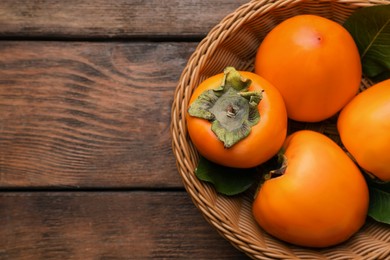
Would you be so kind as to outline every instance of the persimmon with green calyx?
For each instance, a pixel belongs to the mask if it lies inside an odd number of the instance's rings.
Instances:
[[[227,67],[224,72],[210,77],[201,83],[194,91],[190,99],[188,112],[186,116],[187,127],[191,141],[202,156],[213,162],[224,166],[236,168],[249,168],[254,167],[266,161],[276,154],[285,140],[287,131],[287,115],[283,100],[278,90],[263,78],[251,72],[239,71],[232,67]]]
[[[344,107],[339,116],[337,124],[338,129],[342,143],[359,165],[366,171],[372,174],[383,181],[390,181],[390,89],[390,78],[372,86],[360,93],[350,102]]]
[[[352,37],[344,27],[334,21],[315,15],[298,15],[285,20],[270,31],[259,46],[255,60],[255,72],[266,79],[278,89],[284,98],[289,118],[299,121],[314,122],[326,119],[334,115],[339,111],[357,94],[361,80],[362,68],[358,49]]]
[[[330,138],[320,133],[309,130],[300,130],[287,137],[282,149],[285,160],[280,170],[275,171],[282,175],[265,180],[260,186],[254,201],[252,210],[255,220],[268,233],[282,240],[296,245],[310,247],[326,247],[335,245],[347,240],[360,229],[365,222],[369,204],[369,191],[364,177],[357,166],[345,152]]]

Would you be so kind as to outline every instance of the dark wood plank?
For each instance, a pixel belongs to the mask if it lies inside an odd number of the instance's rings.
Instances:
[[[30,37],[64,37],[81,38],[100,37],[104,38],[149,37],[196,37],[203,36],[224,17],[249,0],[238,0],[232,1],[228,0],[208,1],[176,0],[168,0],[164,1],[158,0],[141,1],[127,0],[115,0],[111,1],[101,0],[90,1],[86,0],[78,1],[74,0],[66,1],[34,1],[12,0],[1,0],[0,5],[0,36],[7,37],[13,36]]]
[[[148,259],[152,258],[163,259],[246,259],[245,255],[237,250],[219,235],[204,219],[184,192],[108,192],[104,193],[86,192],[79,193],[53,192],[47,193],[41,192],[21,193],[0,193],[0,259]]]
[[[70,42],[11,42],[0,42],[0,187],[7,188],[34,187],[58,188],[113,187],[182,187],[171,150],[170,123],[170,109],[177,82],[190,54],[194,51],[196,43],[124,43],[120,42],[106,43]]]

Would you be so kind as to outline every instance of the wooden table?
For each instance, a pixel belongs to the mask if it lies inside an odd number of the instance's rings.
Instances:
[[[174,92],[181,73],[189,57],[203,37],[225,16],[248,0],[235,0],[202,1],[198,0],[154,0],[143,1],[129,0],[59,1],[51,0],[1,0],[0,6],[0,259],[150,259],[246,259],[247,257],[227,242],[206,222],[187,194],[176,168],[175,159],[171,151],[170,112]]]

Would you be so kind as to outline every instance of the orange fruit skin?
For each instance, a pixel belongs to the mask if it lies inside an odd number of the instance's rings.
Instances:
[[[186,117],[186,121],[189,135],[192,142],[200,154],[207,159],[218,164],[230,167],[239,168],[249,168],[257,166],[266,161],[276,154],[282,146],[287,134],[287,115],[283,99],[278,90],[267,81],[253,72],[240,71],[240,75],[253,81],[248,91],[260,91],[264,90],[263,97],[258,106],[258,110],[260,115],[260,121],[252,127],[250,134],[245,138],[229,148],[225,148],[223,144],[211,130],[211,123],[207,120],[190,116],[187,112]],[[209,89],[214,89],[220,86],[223,78],[223,72],[208,78],[199,85],[194,91],[190,99],[189,106],[195,101],[200,94]]]
[[[288,136],[284,144],[285,154],[287,161],[287,168],[283,175],[265,181],[260,188],[253,204],[253,214],[255,219],[263,229],[272,235],[284,241],[297,245],[311,247],[326,247],[338,244],[348,239],[361,228],[365,221],[368,209],[369,195],[368,188],[364,178],[358,168],[342,149],[329,138],[322,134],[307,130],[300,130]]]
[[[390,113],[390,78],[374,85],[360,93],[350,102],[344,107],[339,116],[337,124],[341,140],[348,151],[362,168],[368,171],[383,181],[390,181]]]
[[[298,15],[282,22],[269,32],[259,47],[255,60],[255,72],[269,81],[281,92],[285,102],[289,118],[299,121],[312,122],[321,121],[334,115],[357,94],[361,80],[362,72],[360,57],[355,43],[349,32],[336,22],[316,15]]]

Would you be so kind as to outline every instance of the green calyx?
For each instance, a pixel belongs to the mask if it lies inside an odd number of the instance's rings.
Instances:
[[[249,135],[252,126],[256,125],[260,120],[260,115],[258,111],[258,105],[262,98],[262,91],[247,91],[251,84],[251,80],[242,77],[239,72],[232,67],[227,67],[224,71],[224,75],[221,86],[215,89],[204,91],[191,105],[188,111],[189,115],[208,120],[212,123],[211,128],[221,142],[223,142],[225,148],[229,148]]]

